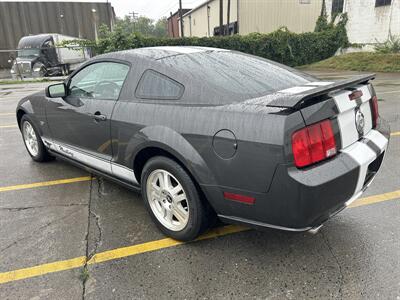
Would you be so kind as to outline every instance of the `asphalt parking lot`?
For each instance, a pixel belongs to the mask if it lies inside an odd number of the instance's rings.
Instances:
[[[367,192],[353,206],[327,222],[317,235],[288,233],[272,230],[261,232],[235,226],[218,227],[195,242],[183,244],[164,237],[154,226],[145,210],[140,195],[101,178],[96,178],[85,172],[58,160],[43,164],[33,163],[25,149],[14,116],[15,107],[21,97],[44,88],[44,83],[0,86],[0,299],[72,299],[153,298],[204,299],[213,298],[302,299],[325,298],[362,299],[400,299],[400,75],[379,74],[374,84],[380,100],[380,113],[391,125],[392,135],[388,152],[381,171]],[[313,72],[323,78],[338,79],[353,73]]]

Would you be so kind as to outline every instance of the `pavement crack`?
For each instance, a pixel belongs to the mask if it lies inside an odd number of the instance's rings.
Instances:
[[[93,249],[87,256],[87,260],[90,260],[97,252],[98,246],[101,244],[102,240],[102,230],[100,222],[100,216],[99,216],[95,213],[92,211],[90,211],[90,214],[94,216],[95,219],[95,223],[99,233],[98,232],[98,236],[96,239]]]
[[[89,237],[90,223],[91,207],[90,209],[92,197],[93,181],[93,175],[91,175],[90,185],[89,190],[88,213],[87,226],[85,238],[86,244],[85,254],[86,258],[85,263],[82,270],[82,274],[86,274],[86,276],[81,276],[82,284],[82,300],[86,299],[85,298],[86,288],[86,282],[89,275],[88,274],[88,270],[87,266],[88,258],[87,260],[89,249]]]
[[[87,263],[96,252],[99,245],[100,245],[102,236],[102,230],[100,224],[100,217],[92,211],[93,187],[94,178],[91,174],[90,186],[88,206],[88,213],[87,226],[85,238],[86,244],[85,257],[86,255],[85,263],[82,270],[80,277],[82,282],[82,300],[86,299],[85,298],[86,290],[86,283],[89,277],[89,272]],[[99,236],[96,240],[95,245],[92,251],[89,250],[89,238],[90,232],[91,216],[94,216],[95,220],[95,223],[97,227],[99,232]],[[99,187],[98,188],[97,193],[100,194]],[[100,183],[97,184],[100,185]]]
[[[83,203],[71,203],[69,204],[50,205],[31,206],[23,207],[0,207],[0,210],[13,211],[13,212],[16,211],[16,212],[25,210],[34,209],[46,208],[53,207],[63,207],[82,206],[86,206],[89,204]]]
[[[104,183],[104,182],[103,178],[99,177],[97,181],[98,185],[97,193],[99,198],[101,198],[104,193],[105,188]]]
[[[326,237],[322,231],[321,230],[321,234],[324,241],[336,264],[339,272],[340,277],[338,294],[340,299],[343,299],[343,280],[344,276],[343,274],[342,267],[337,256],[336,256],[330,243],[328,238]]]

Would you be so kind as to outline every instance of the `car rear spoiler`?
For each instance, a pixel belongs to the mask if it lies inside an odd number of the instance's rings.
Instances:
[[[258,98],[257,102],[263,98],[267,103],[264,102],[267,106],[272,107],[280,107],[296,109],[301,108],[308,101],[320,97],[325,96],[331,92],[353,86],[357,84],[365,84],[374,79],[376,74],[369,74],[367,75],[362,75],[354,76],[350,78],[342,80],[326,85],[316,87],[309,90],[296,93],[291,93],[277,92],[271,95],[264,97]],[[312,82],[308,85],[312,86]]]

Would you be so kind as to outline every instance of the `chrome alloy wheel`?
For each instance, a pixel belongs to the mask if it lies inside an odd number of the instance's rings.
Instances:
[[[23,135],[25,144],[29,152],[32,156],[36,156],[38,155],[39,147],[37,137],[35,132],[31,124],[27,121],[26,120],[23,124]]]
[[[184,229],[188,222],[189,218],[189,206],[185,192],[182,186],[176,178],[172,174],[165,170],[159,169],[155,169],[148,177],[146,185],[147,198],[153,213],[161,224],[170,230],[177,231]]]

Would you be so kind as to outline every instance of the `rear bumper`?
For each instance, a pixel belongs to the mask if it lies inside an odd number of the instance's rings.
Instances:
[[[380,130],[372,130],[361,140],[353,144],[342,151],[336,156],[330,160],[309,168],[300,170],[290,165],[279,165],[275,172],[274,178],[268,193],[253,193],[248,191],[210,186],[205,187],[207,196],[214,198],[215,208],[221,219],[235,223],[244,223],[256,227],[266,227],[294,231],[306,231],[318,227],[325,221],[345,208],[358,198],[371,183],[380,167],[385,155],[389,139],[389,130],[381,124]],[[254,205],[248,205],[224,199],[222,195],[224,191],[248,195],[256,199]]]

